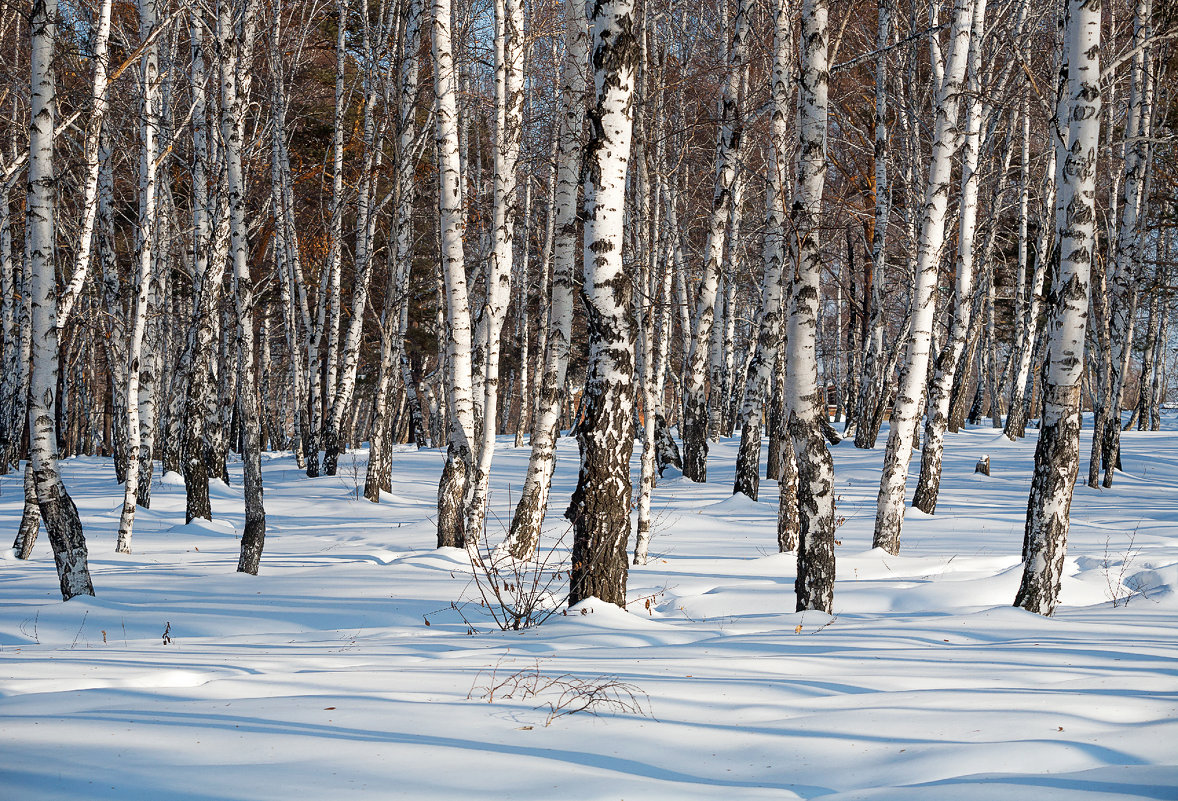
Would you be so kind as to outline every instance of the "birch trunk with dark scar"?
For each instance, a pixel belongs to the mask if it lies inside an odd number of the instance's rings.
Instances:
[[[798,552],[800,525],[798,503],[798,466],[791,436],[784,436],[781,440],[780,458],[776,473],[779,484],[777,539],[780,553]]]
[[[782,334],[783,266],[785,251],[785,225],[786,171],[788,160],[792,60],[789,10],[786,3],[780,2],[774,6],[774,59],[771,80],[772,109],[770,123],[771,142],[770,171],[766,197],[766,220],[763,250],[764,272],[757,340],[753,357],[748,369],[742,412],[742,426],[733,493],[742,493],[754,500],[758,499],[761,434]]]
[[[156,212],[156,184],[158,145],[158,46],[152,42],[141,55],[141,90],[140,135],[138,260],[131,331],[128,343],[126,383],[127,406],[128,466],[116,548],[118,553],[130,553],[135,513],[141,476],[138,468],[142,443],[140,408],[142,402],[140,381],[143,364],[143,347],[153,283]],[[139,0],[139,32],[141,41],[147,41],[157,23],[156,0]]]
[[[514,513],[505,547],[517,559],[532,557],[538,542],[547,504],[555,462],[555,451],[560,414],[565,397],[565,387],[573,317],[573,273],[576,261],[578,196],[586,88],[584,74],[587,63],[589,35],[582,5],[575,0],[565,0],[566,52],[561,74],[562,102],[558,136],[556,203],[553,213],[555,230],[547,343],[531,440],[531,454],[523,489]]]
[[[235,9],[224,0],[218,4],[218,34],[222,49],[221,80],[221,131],[228,184],[230,242],[229,253],[233,276],[238,384],[237,403],[242,433],[242,456],[244,481],[245,527],[242,533],[238,572],[257,574],[259,567],[266,529],[260,455],[260,420],[254,325],[254,287],[248,264],[249,246],[246,219],[246,190],[243,157],[246,115],[250,89],[250,64],[257,23],[257,0],[249,0]]]
[[[943,244],[953,158],[959,146],[958,117],[970,41],[974,0],[956,0],[950,37],[950,45],[943,80],[937,94],[935,132],[926,188],[921,208],[922,216],[915,268],[916,278],[912,301],[912,327],[906,350],[905,367],[894,405],[878,498],[873,547],[881,547],[893,554],[898,553],[903,519],[906,481],[927,375],[940,250]]]
[[[483,375],[483,422],[473,485],[467,510],[466,529],[472,543],[476,541],[484,525],[499,406],[500,339],[511,295],[514,231],[519,214],[519,204],[516,175],[522,137],[524,111],[523,96],[524,61],[524,10],[522,0],[496,0],[495,5],[499,31],[496,40],[496,106],[494,199],[493,208],[493,247],[488,278],[484,312],[486,332],[485,371]]]
[[[18,294],[16,268],[12,250],[12,218],[8,184],[0,180],[0,327],[0,344],[3,348],[3,354],[0,358],[0,475],[6,475],[14,465],[16,445],[24,425],[24,415],[18,414],[17,389],[21,376],[28,371],[21,369],[21,329],[17,307]]]
[[[439,482],[437,536],[438,547],[463,547],[466,542],[464,505],[473,464],[472,444],[474,439],[470,312],[463,246],[464,224],[461,197],[461,168],[458,149],[458,124],[451,43],[451,13],[449,0],[432,0],[432,47],[433,53],[436,151],[438,163],[439,220],[446,317],[446,359],[448,372],[449,440],[446,462]]]
[[[1079,464],[1080,388],[1089,297],[1090,268],[1095,252],[1095,189],[1101,104],[1099,55],[1101,18],[1099,4],[1080,0],[1069,0],[1065,39],[1068,55],[1066,159],[1058,166],[1057,235],[1060,256],[1058,279],[1052,282],[1049,300],[1053,313],[1047,334],[1048,348],[1042,418],[1027,513],[1023,555],[1024,571],[1014,605],[1044,615],[1052,615],[1058,600],[1064,565],[1071,501]]]
[[[788,428],[797,463],[798,569],[795,585],[798,612],[811,609],[831,613],[835,575],[833,461],[825,441],[822,423],[826,421],[825,391],[818,378],[816,333],[821,300],[819,286],[822,268],[819,233],[826,164],[826,147],[828,112],[827,0],[804,0],[801,13],[801,73],[798,85],[798,160],[791,219],[796,247],[793,282],[789,298],[785,398],[788,410]]]
[[[1111,317],[1110,322],[1112,385],[1107,404],[1110,423],[1104,429],[1104,487],[1112,487],[1115,467],[1119,467],[1121,411],[1133,340],[1133,320],[1136,314],[1138,291],[1137,265],[1142,256],[1141,211],[1149,166],[1152,94],[1152,72],[1147,42],[1151,36],[1152,0],[1135,0],[1133,46],[1139,49],[1132,61],[1129,107],[1125,132],[1124,170],[1120,208],[1121,215],[1110,292]]]
[[[697,295],[693,334],[685,367],[682,429],[684,476],[695,482],[706,482],[708,403],[706,391],[707,365],[727,229],[732,201],[732,190],[743,128],[740,107],[740,81],[748,56],[748,0],[737,0],[727,74],[720,101],[714,189],[704,256],[704,273]]]
[[[859,448],[875,448],[883,416],[875,413],[880,408],[886,377],[881,364],[884,358],[884,319],[883,312],[887,233],[891,207],[891,189],[888,179],[887,162],[888,152],[887,103],[887,49],[891,36],[892,0],[878,0],[875,72],[874,193],[875,208],[872,232],[870,302],[866,331],[867,337],[862,363],[856,414],[855,445]]]
[[[41,520],[31,462],[26,463],[23,475],[23,492],[24,502],[22,516],[13,545],[13,551],[18,559],[26,560],[30,559],[39,532]]]
[[[986,0],[975,0],[972,32],[970,36],[967,120],[963,141],[960,212],[958,223],[958,247],[956,261],[956,284],[953,299],[953,312],[947,339],[937,358],[932,381],[928,391],[927,416],[919,477],[913,499],[913,506],[928,514],[934,514],[940,485],[944,437],[948,424],[951,386],[971,322],[973,280],[979,187],[978,162],[982,145],[981,48],[985,25]],[[997,195],[1001,197],[1002,170]]]
[[[584,217],[584,296],[589,328],[589,363],[578,434],[581,456],[578,484],[566,515],[572,522],[574,535],[569,598],[570,606],[593,596],[620,606],[625,604],[627,573],[626,547],[630,528],[632,429],[634,344],[629,317],[633,275],[622,259],[626,172],[632,135],[635,68],[639,56],[633,0],[600,0],[592,6],[593,38],[591,52],[595,75],[595,99],[589,109],[590,138],[585,150]]]
[[[53,66],[58,9],[56,0],[34,0],[29,20],[30,58],[30,111],[26,206],[26,245],[32,350],[31,355],[28,415],[30,460],[39,508],[54,554],[63,601],[82,594],[94,595],[88,567],[86,545],[78,512],[61,479],[57,461],[56,399],[59,363],[58,316],[54,254],[55,232],[55,209],[54,130],[56,119],[56,91]]]

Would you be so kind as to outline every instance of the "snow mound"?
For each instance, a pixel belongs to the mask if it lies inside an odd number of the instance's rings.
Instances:
[[[185,534],[203,536],[215,536],[236,535],[237,531],[232,523],[223,519],[207,520],[200,518],[196,518],[191,523],[173,526],[168,531],[172,534]]]

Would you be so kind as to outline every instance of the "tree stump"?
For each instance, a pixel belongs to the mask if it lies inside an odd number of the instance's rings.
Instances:
[[[975,473],[981,473],[987,476],[990,476],[990,459],[987,454],[979,459],[975,466]]]

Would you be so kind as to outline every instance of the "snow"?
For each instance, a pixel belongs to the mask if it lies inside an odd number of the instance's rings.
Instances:
[[[468,556],[460,549],[436,550],[433,513],[442,454],[398,448],[393,455],[394,491],[376,505],[357,499],[352,474],[307,479],[286,453],[264,461],[268,531],[260,576],[235,574],[242,518],[239,462],[212,495],[216,521],[183,525],[184,489],[169,473],[152,488],[152,509],[137,513],[133,554],[113,553],[121,497],[109,459],[77,458],[63,463],[63,475],[83,515],[98,596],[62,603],[44,533],[29,563],[0,555],[0,793],[15,799],[174,799],[182,801],[369,798],[938,800],[1178,799],[1178,420],[1170,417],[1164,432],[1123,434],[1125,473],[1109,491],[1077,486],[1061,607],[1051,620],[1013,608],[1035,433],[1015,444],[982,427],[947,436],[941,499],[932,517],[907,509],[900,556],[869,548],[883,452],[834,447],[840,527],[834,615],[794,612],[794,557],[776,553],[776,483],[762,480],[760,503],[730,496],[738,439],[712,445],[706,486],[674,477],[656,487],[650,565],[630,568],[629,611],[592,599],[525,632],[500,632],[478,606]],[[493,543],[503,534],[529,455],[504,438],[496,455],[489,518]],[[630,706],[549,718],[568,682],[604,687],[610,680],[633,694]],[[576,444],[562,438],[544,547],[569,545],[561,513],[576,481]],[[0,530],[14,535],[21,508],[21,476],[0,478]],[[982,453],[992,456],[992,477],[972,473]],[[527,692],[520,683],[536,672],[544,680]]]

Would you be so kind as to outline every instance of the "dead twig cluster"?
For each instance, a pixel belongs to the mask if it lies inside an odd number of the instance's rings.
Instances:
[[[548,709],[544,726],[548,726],[559,717],[584,712],[597,716],[603,713],[651,717],[649,696],[638,687],[615,676],[604,675],[587,678],[582,678],[570,673],[555,675],[544,673],[538,659],[530,667],[505,675],[502,670],[503,658],[492,668],[478,672],[467,698],[493,703],[497,700],[539,701],[533,708],[537,710]]]

